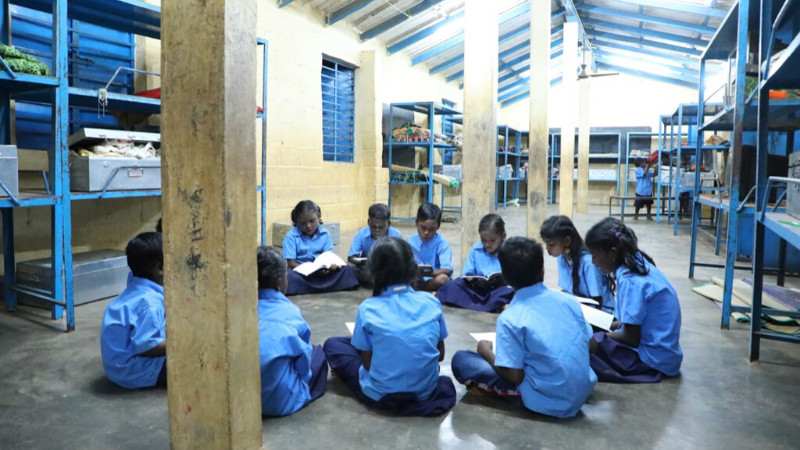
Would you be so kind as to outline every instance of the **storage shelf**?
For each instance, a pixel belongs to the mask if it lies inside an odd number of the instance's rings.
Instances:
[[[428,105],[433,105],[434,115],[463,115],[460,111],[454,109],[435,102],[402,102],[400,103],[392,103],[393,107],[404,110],[411,111],[422,114],[428,114]]]
[[[68,17],[108,28],[153,38],[160,39],[160,7],[152,5],[140,0],[69,0]],[[52,12],[53,0],[10,0],[14,4],[48,13]]]
[[[10,198],[6,197],[0,198],[0,208],[34,207],[47,206],[53,206],[56,202],[56,197],[43,192],[22,192],[16,197],[20,204],[18,205],[13,202]]]
[[[800,67],[800,34],[797,34],[790,44],[776,61],[770,64],[770,72],[766,80],[761,82],[761,89],[787,89],[800,88],[800,77],[798,77],[797,68]]]
[[[770,118],[769,127],[770,130],[787,130],[797,128],[800,121],[800,99],[788,99],[786,100],[771,100],[769,103],[769,114]],[[733,129],[733,107],[728,107],[718,113],[706,121],[701,129],[704,131],[727,131]],[[752,131],[757,129],[757,105],[752,102],[745,105],[745,111],[743,125],[745,130]]]
[[[157,189],[155,190],[145,190],[123,191],[106,191],[105,193],[99,192],[72,192],[71,195],[72,200],[90,200],[113,199],[136,198],[157,197],[161,196],[161,190]]]
[[[772,231],[777,235],[788,242],[793,248],[800,248],[800,220],[784,212],[766,212],[763,219],[759,214],[758,219],[767,229]]]
[[[392,147],[420,147],[425,148],[430,147],[430,142],[391,142]],[[450,144],[440,143],[433,143],[434,148],[451,149],[458,148]],[[384,145],[388,147],[388,143]]]
[[[21,92],[29,90],[52,88],[58,86],[58,81],[55,77],[34,75],[19,73],[15,73],[15,77],[13,77],[7,72],[1,69],[0,70],[0,89],[9,90],[16,92]]]
[[[160,99],[119,93],[115,92],[108,92],[108,102],[107,111],[132,112],[147,114],[158,114],[160,111]],[[98,90],[75,87],[69,87],[69,102],[70,106],[75,106],[91,108],[98,108]],[[36,92],[24,93],[16,97],[19,99],[34,102],[49,102],[49,94],[38,91]]]

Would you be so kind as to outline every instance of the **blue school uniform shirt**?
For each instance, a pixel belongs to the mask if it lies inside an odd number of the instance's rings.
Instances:
[[[464,264],[463,273],[464,276],[483,276],[487,277],[495,273],[501,273],[501,267],[497,254],[491,254],[486,251],[482,243],[478,241],[471,249]]]
[[[679,343],[681,322],[681,313],[678,297],[675,289],[659,269],[639,255],[649,271],[647,275],[638,275],[625,266],[620,266],[616,271],[616,307],[615,316],[621,324],[641,325],[641,337],[638,351],[640,359],[648,366],[670,376],[676,376],[679,372],[683,354]]]
[[[416,261],[419,264],[431,265],[434,270],[443,269],[453,270],[452,252],[448,242],[437,232],[433,237],[426,241],[423,241],[418,234],[412,235],[408,240],[413,250]]]
[[[498,317],[496,327],[496,366],[524,370],[524,378],[518,389],[525,407],[536,412],[557,417],[570,417],[575,416],[592,391],[598,379],[589,364],[588,342],[592,335],[592,329],[586,322],[577,302],[566,294],[546,288],[542,283],[517,290],[509,306]]]
[[[636,187],[636,194],[643,196],[652,196],[653,192],[653,180],[654,174],[649,168],[646,174],[642,167],[638,167],[635,173],[637,182]]]
[[[166,318],[162,286],[150,280],[129,275],[126,289],[115,299],[106,306],[102,323],[100,338],[102,363],[107,377],[116,384],[125,388],[133,389],[155,386],[166,360],[166,356],[149,357],[140,355],[164,342],[166,338]]]
[[[259,290],[258,296],[259,342],[262,414],[266,416],[285,416],[293,413],[304,407],[310,399],[311,362],[312,346],[310,342],[310,329],[299,309],[280,292],[272,289]]]
[[[321,225],[311,237],[304,234],[296,227],[292,227],[290,231],[285,235],[282,248],[285,260],[294,260],[300,263],[307,262],[311,262],[320,254],[333,249],[332,240],[328,231]]]
[[[367,371],[362,365],[359,370],[359,379],[363,394],[376,401],[390,393],[405,393],[416,394],[419,399],[426,400],[432,395],[437,385],[439,373],[439,355],[438,344],[447,337],[447,330],[441,304],[433,295],[425,292],[418,292],[406,285],[395,285],[388,288],[381,295],[368,298],[358,306],[354,331],[351,342],[357,350],[372,352],[371,367]]]
[[[564,291],[577,296],[589,298],[600,297],[603,299],[603,309],[611,312],[614,308],[614,300],[609,288],[607,279],[592,262],[592,257],[590,252],[584,251],[581,256],[580,260],[579,275],[579,285],[577,290],[573,292],[573,284],[571,260],[565,255],[561,255],[557,257],[557,264],[559,277],[558,282],[559,287]]]
[[[348,256],[355,256],[360,255],[367,256],[372,247],[375,242],[371,234],[370,228],[368,226],[360,229],[354,237],[351,244],[348,254]],[[387,235],[389,237],[393,237],[402,239],[402,234],[395,228],[390,226]]]

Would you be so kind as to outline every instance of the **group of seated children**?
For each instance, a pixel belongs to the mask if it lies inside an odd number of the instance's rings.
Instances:
[[[683,355],[679,344],[680,308],[676,291],[648,255],[639,249],[635,232],[616,219],[606,218],[589,229],[584,243],[571,221],[563,216],[550,217],[541,226],[541,236],[550,255],[558,258],[560,292],[544,287],[544,247],[533,239],[518,237],[507,239],[502,218],[490,213],[479,224],[480,242],[474,245],[466,259],[463,276],[452,280],[452,254],[446,241],[438,232],[442,214],[435,205],[424,204],[417,214],[417,234],[405,242],[390,225],[388,209],[382,204],[370,207],[368,227],[358,232],[349,254],[368,258],[360,268],[340,266],[308,278],[289,269],[332,247],[329,234],[320,227],[321,211],[315,203],[303,200],[291,213],[295,227],[284,239],[283,256],[275,250],[262,247],[257,250],[260,357],[263,414],[270,417],[290,415],[325,394],[328,365],[360,402],[372,408],[404,416],[436,416],[448,411],[457,403],[453,380],[440,374],[448,334],[442,304],[501,312],[496,321],[496,343],[479,341],[475,352],[457,351],[451,361],[454,378],[469,388],[500,396],[518,398],[527,410],[555,417],[574,417],[590,395],[596,382],[647,383],[678,375]],[[131,273],[126,290],[106,307],[101,333],[101,353],[106,376],[117,385],[130,389],[166,385],[165,318],[163,299],[163,260],[160,233],[143,233],[131,240],[126,250]],[[372,284],[373,294],[358,306],[352,337],[327,338],[322,348],[312,345],[310,328],[297,307],[284,296],[290,293],[351,289],[358,285],[358,276]],[[615,315],[610,331],[592,332],[574,295],[591,298]],[[432,268],[423,274],[421,265]],[[437,291],[438,298],[425,290]]]

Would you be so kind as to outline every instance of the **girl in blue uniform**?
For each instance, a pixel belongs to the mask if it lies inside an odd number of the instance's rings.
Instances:
[[[460,383],[495,395],[520,397],[525,408],[533,412],[561,418],[575,416],[591,393],[598,379],[590,367],[587,347],[591,337],[591,327],[586,323],[578,303],[564,293],[546,288],[542,282],[544,274],[542,245],[530,239],[515,237],[506,241],[498,253],[504,277],[516,291],[511,303],[498,317],[496,325],[496,351],[488,340],[477,343],[477,352],[459,351],[452,357],[452,372]]]
[[[293,269],[302,263],[314,261],[316,257],[324,252],[333,250],[333,243],[328,231],[322,227],[321,210],[317,204],[310,200],[303,200],[297,204],[290,214],[294,226],[285,236],[283,242],[283,255],[287,262],[289,269]],[[307,277],[292,270],[288,271],[288,286],[285,294],[290,295],[327,292],[354,289],[358,287],[358,280],[352,268],[347,266],[318,271]]]
[[[420,290],[435,292],[449,281],[453,270],[452,253],[448,241],[437,232],[441,226],[442,212],[438,206],[430,203],[423,203],[418,209],[416,220],[417,234],[410,237],[408,241],[413,250],[416,263],[420,265],[432,267],[432,274],[421,273],[415,283],[415,287]]]
[[[300,310],[285,297],[283,293],[287,284],[287,266],[285,261],[277,251],[271,248],[261,247],[257,251],[259,341],[262,414],[266,416],[286,416],[296,412],[323,395],[326,389],[328,368],[321,346],[311,346],[311,331]]]
[[[680,305],[676,291],[661,271],[656,267],[652,258],[638,248],[638,241],[634,232],[617,219],[607,218],[592,227],[587,234],[586,241],[596,265],[613,280],[612,287],[616,292],[615,324],[612,331],[595,333],[590,345],[592,366],[601,381],[628,383],[658,382],[664,377],[678,376],[683,356],[679,342],[681,322]]]
[[[505,283],[502,277],[500,265],[497,254],[506,237],[504,220],[498,214],[488,214],[482,218],[479,224],[479,233],[481,241],[474,244],[470,251],[464,264],[463,276],[450,281],[439,289],[436,295],[443,304],[458,307],[485,312],[500,312],[513,296],[513,289]],[[489,278],[489,282],[469,277],[484,277]]]
[[[120,295],[106,306],[100,332],[101,358],[106,375],[113,383],[124,388],[133,389],[157,386],[166,386],[166,318],[163,289],[163,263],[162,234],[157,232],[146,232],[138,235],[128,243],[126,249],[127,263],[131,271],[126,288]]]
[[[439,301],[430,294],[416,291],[410,286],[418,273],[411,247],[400,239],[388,237],[377,241],[370,254],[368,264],[374,280],[374,294],[359,305],[352,338],[336,337],[328,339],[323,346],[331,368],[360,400],[368,406],[406,416],[433,416],[445,413],[454,406],[456,399],[455,387],[449,377],[439,376],[439,362],[444,359],[447,330]]]
[[[568,217],[562,215],[558,216],[551,216],[542,223],[540,234],[544,242],[549,256],[556,257],[559,277],[558,283],[559,288],[568,293],[581,297],[595,299],[604,311],[613,311],[613,297],[609,288],[607,279],[592,262],[592,255],[584,245],[583,240],[572,222]]]

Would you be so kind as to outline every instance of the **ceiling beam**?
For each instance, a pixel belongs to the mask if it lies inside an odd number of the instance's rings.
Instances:
[[[395,15],[383,22],[361,33],[359,38],[363,41],[373,38],[404,22],[408,19],[424,12],[432,8],[445,0],[423,0],[423,1],[410,8]]]
[[[700,39],[654,30],[646,29],[634,26],[610,22],[598,19],[586,18],[584,22],[588,29],[596,29],[600,27],[618,31],[622,31],[636,34],[640,37],[646,37],[662,39],[689,45],[701,47],[705,47],[709,44],[709,40]]]
[[[356,12],[366,7],[375,0],[358,0],[347,4],[332,13],[326,17],[326,25],[332,25],[346,18]]]
[[[638,77],[646,78],[671,84],[685,87],[693,89],[697,89],[697,81],[692,82],[688,80],[675,78],[658,74],[654,74],[648,71],[633,69],[619,65],[606,63],[598,60],[597,65],[600,69],[615,71]]]
[[[679,21],[672,19],[652,16],[645,14],[640,14],[635,12],[631,12],[596,6],[582,6],[580,11],[584,13],[603,15],[614,18],[623,18],[642,22],[651,23],[667,26],[676,29],[709,35],[714,35],[716,28],[700,24]]]
[[[667,59],[674,59],[677,55],[671,52],[664,52],[647,48],[636,47],[636,46],[614,41],[610,41],[603,39],[594,39],[592,45],[605,48],[611,48],[649,55]],[[684,54],[683,57],[696,64],[699,64],[699,58],[694,55]]]
[[[398,52],[436,33],[440,29],[458,20],[462,19],[464,14],[463,11],[458,11],[437,22],[398,41],[388,46],[387,47],[387,51],[390,55]]]
[[[604,38],[615,41],[619,41],[633,43],[648,47],[696,56],[700,55],[701,51],[690,47],[686,47],[669,44],[664,43],[631,36],[621,35],[615,33],[603,32],[596,30],[592,30],[588,33],[595,38]]]
[[[690,5],[682,2],[677,2],[661,0],[617,0],[617,1],[636,5],[663,9],[667,10],[694,14],[704,16],[722,19],[726,16],[727,10],[710,7]]]

